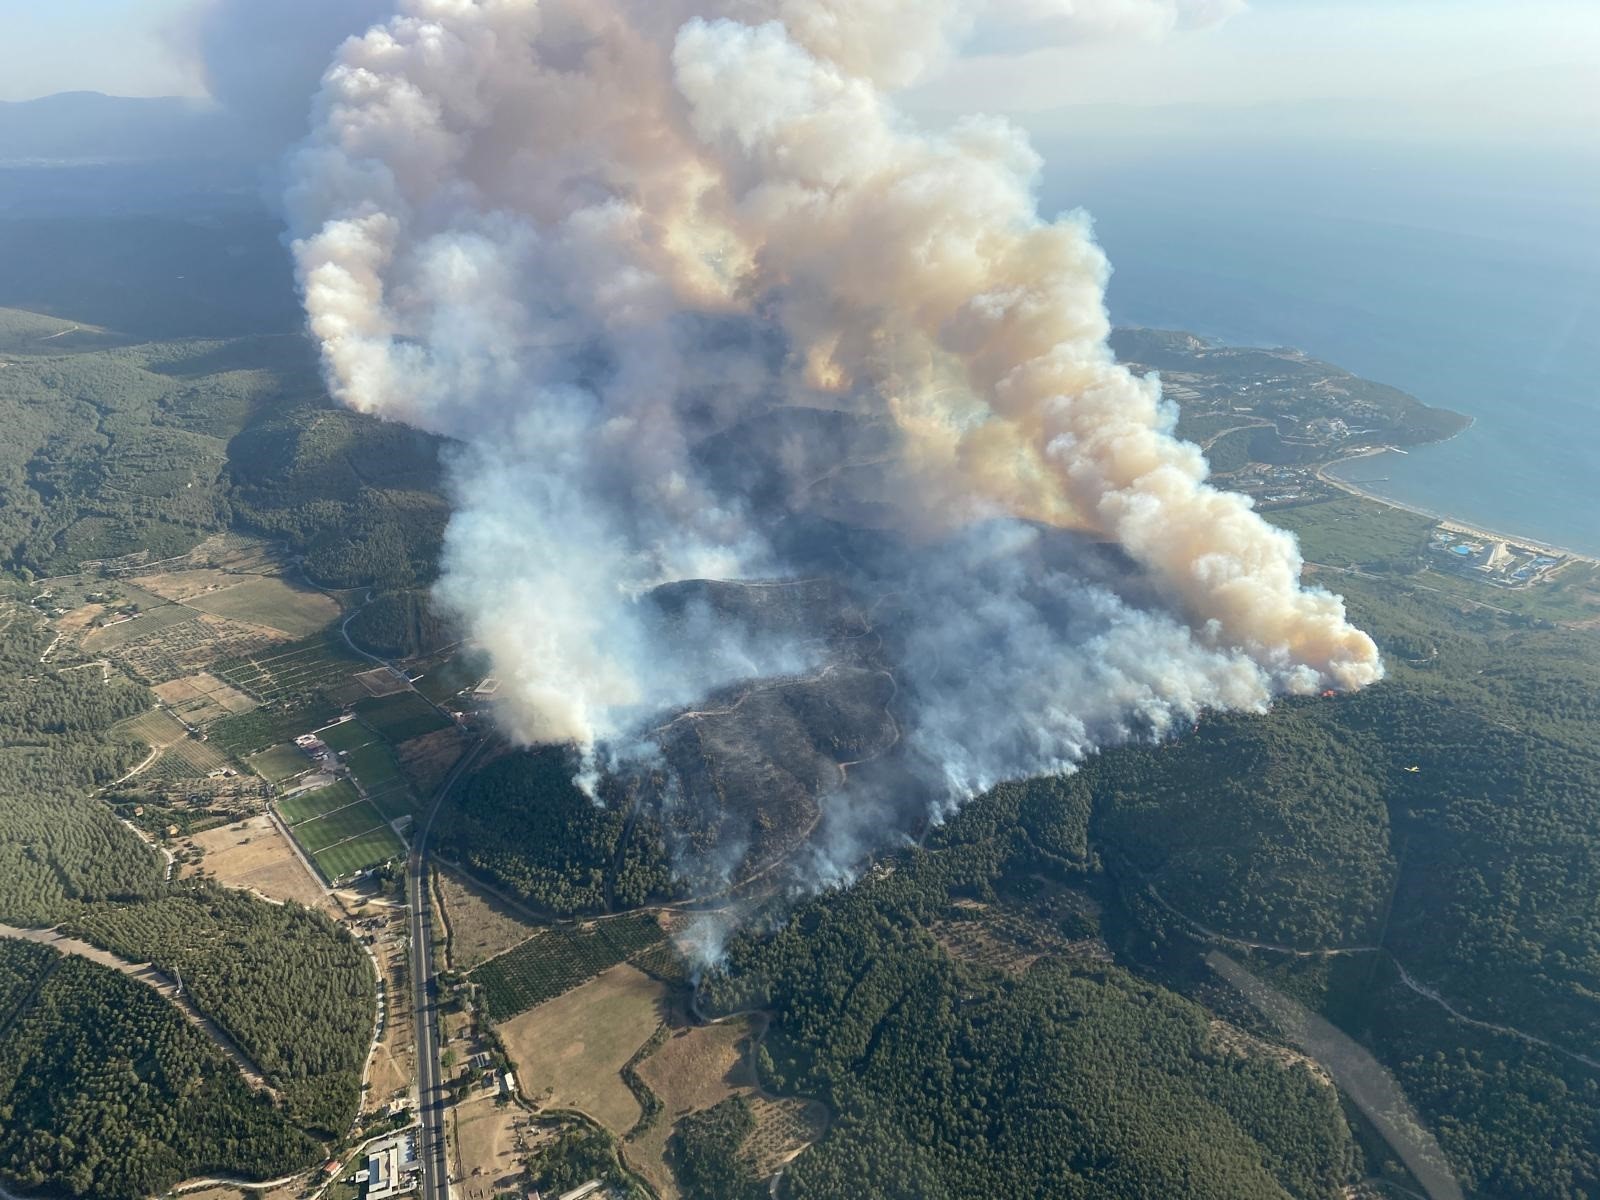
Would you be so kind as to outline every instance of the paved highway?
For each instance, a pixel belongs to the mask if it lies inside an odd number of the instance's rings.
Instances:
[[[434,975],[432,944],[433,919],[427,883],[427,844],[435,818],[443,802],[486,745],[481,742],[472,747],[441,784],[415,838],[407,866],[407,902],[411,936],[413,1006],[415,1020],[420,1128],[417,1152],[422,1168],[421,1200],[449,1200],[449,1177],[444,1130],[447,1095],[443,1092],[439,1056],[441,1047],[437,984]]]

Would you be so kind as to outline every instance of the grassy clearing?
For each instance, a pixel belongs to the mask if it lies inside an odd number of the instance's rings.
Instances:
[[[620,1076],[621,1069],[664,1020],[665,988],[628,964],[620,964],[587,983],[506,1023],[499,1031],[516,1066],[521,1089],[527,1095],[557,1107],[575,1107],[593,1116],[618,1136],[626,1132],[639,1119],[640,1106]]]
[[[361,798],[354,787],[346,781],[341,780],[325,787],[287,797],[278,801],[279,812],[287,824],[293,826],[356,803]]]
[[[249,767],[269,782],[278,784],[310,770],[314,763],[298,748],[291,744],[282,744],[252,756],[246,760]]]
[[[565,993],[613,966],[663,940],[664,934],[653,915],[636,914],[578,926],[550,928],[472,971],[471,979],[484,988],[487,1011],[492,1019],[499,1022]]]
[[[323,901],[322,891],[267,815],[262,814],[237,823],[228,824],[194,835],[193,843],[204,852],[203,869],[227,886],[258,891],[274,899],[293,901],[315,907]]]
[[[431,733],[448,726],[450,722],[429,705],[424,698],[406,691],[392,696],[372,698],[359,702],[356,707],[361,718],[384,738],[396,743]]]
[[[680,1193],[668,1162],[668,1145],[679,1117],[706,1110],[734,1095],[753,1096],[755,1078],[748,1052],[755,1029],[750,1018],[738,1018],[712,1025],[678,1028],[635,1068],[639,1078],[661,1102],[660,1112],[647,1128],[636,1133],[625,1151],[629,1163],[646,1176],[665,1200],[676,1200]]]
[[[1429,532],[1436,523],[1431,518],[1352,496],[1343,496],[1330,501],[1271,511],[1263,514],[1271,523],[1295,533],[1300,539],[1302,553],[1308,561],[1338,566],[1380,565],[1387,562],[1411,560],[1425,552]]]
[[[194,608],[227,618],[276,629],[293,637],[305,637],[327,627],[340,615],[339,606],[326,595],[275,577],[248,577],[222,589],[191,598],[188,602]]]
[[[402,857],[406,851],[404,843],[388,826],[384,825],[312,855],[313,860],[329,881]]]
[[[293,834],[307,852],[314,855],[346,840],[387,826],[380,813],[367,801],[358,801],[353,804],[291,826]]]

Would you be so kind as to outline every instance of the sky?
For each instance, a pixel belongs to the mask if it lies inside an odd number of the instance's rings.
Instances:
[[[1037,113],[1074,105],[1254,105],[1334,97],[1395,98],[1452,93],[1466,85],[1476,97],[1559,116],[1584,99],[1571,80],[1600,67],[1600,4],[1593,0],[1256,0],[1219,27],[1183,31],[1163,38],[1113,38],[1030,52],[1013,37],[975,46],[911,99],[919,108]],[[125,95],[203,95],[204,75],[185,48],[188,18],[204,0],[55,0],[9,6],[0,31],[0,99],[18,100],[60,91],[92,90]],[[1037,9],[1057,0],[1023,0]],[[1129,9],[1152,0],[1128,0]]]

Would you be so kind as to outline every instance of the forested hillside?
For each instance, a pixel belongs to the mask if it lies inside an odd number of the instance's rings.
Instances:
[[[204,884],[168,891],[139,905],[86,908],[66,924],[71,933],[136,961],[150,960],[169,975],[180,974],[195,1004],[222,1025],[285,1096],[291,1113],[303,1124],[329,1137],[339,1137],[353,1112],[373,1022],[375,981],[365,953],[324,915],[292,904],[270,905],[249,894]]]
[[[503,757],[475,775],[455,799],[438,827],[438,852],[460,862],[533,905],[559,915],[632,907],[673,894],[673,883],[659,827],[645,815],[629,816],[631,799],[618,788],[609,788],[598,805],[574,786],[575,757],[563,747],[546,747]]]
[[[318,405],[279,409],[235,439],[228,451],[233,484],[230,496],[238,523],[255,531],[287,540],[293,549],[305,555],[307,573],[320,584],[338,588],[374,586],[384,590],[404,589],[433,579],[448,506],[440,494],[439,439],[395,423],[327,406],[326,401]]]
[[[768,1005],[778,1018],[759,1056],[764,1080],[779,1090],[824,1099],[837,1114],[827,1138],[793,1164],[783,1194],[799,1197],[978,1197],[1020,1195],[1105,1198],[1155,1196],[1336,1197],[1355,1160],[1335,1091],[1303,1068],[1224,1048],[1200,1007],[1108,965],[1049,954],[1019,976],[949,954],[934,931],[1011,876],[1052,869],[1051,858],[1015,820],[1031,806],[1022,788],[974,804],[936,837],[930,850],[910,853],[848,891],[811,901],[770,934],[745,933],[730,945],[727,971],[707,985],[709,1004],[718,1011]],[[1047,787],[1033,796],[1037,808],[1060,810],[1066,797]]]
[[[212,1172],[236,1172],[267,1178],[303,1167],[320,1151],[317,1143],[296,1128],[265,1094],[252,1091],[235,1066],[156,992],[111,970],[34,945],[0,940],[0,1173],[29,1190],[104,1200],[133,1200],[163,1191],[183,1179]]]

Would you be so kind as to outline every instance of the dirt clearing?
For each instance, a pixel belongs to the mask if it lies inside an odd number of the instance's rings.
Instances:
[[[489,1200],[515,1190],[525,1176],[519,1146],[523,1141],[521,1130],[530,1120],[524,1111],[514,1106],[497,1104],[493,1097],[481,1097],[458,1104],[452,1111],[450,1120],[459,1167],[458,1183],[452,1186],[452,1194],[468,1200]]]
[[[199,868],[213,875],[226,886],[256,891],[275,900],[293,900],[311,907],[331,908],[319,884],[312,879],[270,817],[263,814],[239,822],[219,827],[194,835],[191,841],[205,853]],[[185,867],[185,873],[192,873],[195,868]]]
[[[512,1019],[498,1028],[514,1061],[522,1093],[537,1104],[583,1111],[620,1137],[637,1122],[642,1110],[619,1072],[663,1021],[666,988],[629,964],[619,964],[587,983]]]

